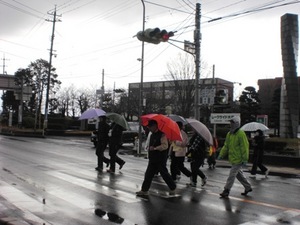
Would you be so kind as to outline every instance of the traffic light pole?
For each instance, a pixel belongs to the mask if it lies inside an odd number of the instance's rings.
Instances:
[[[142,41],[142,45],[141,62],[141,78],[139,94],[139,134],[138,136],[139,140],[138,144],[139,143],[137,151],[137,155],[139,156],[141,155],[142,145],[142,119],[141,121],[143,102],[143,81],[144,63],[144,40]],[[144,0],[141,0],[143,7],[143,21],[142,25],[143,33],[145,30],[145,7]]]
[[[200,101],[199,103],[200,97],[200,54],[201,36],[200,27],[201,11],[201,7],[200,3],[197,3],[196,6],[196,11],[195,24],[196,26],[194,35],[195,53],[195,102],[194,100],[195,108],[194,106],[195,114],[194,112],[195,119],[199,120],[200,122]]]

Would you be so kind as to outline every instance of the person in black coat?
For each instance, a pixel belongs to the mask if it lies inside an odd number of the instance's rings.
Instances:
[[[265,139],[264,135],[262,130],[257,130],[257,134],[258,133],[254,138],[254,145],[253,160],[253,164],[250,177],[255,177],[257,172],[257,167],[261,168],[260,169],[265,175],[267,177],[269,173],[269,169],[266,168],[263,164],[264,149]]]
[[[170,189],[169,194],[174,196],[175,194],[176,185],[168,171],[166,164],[167,159],[168,155],[168,141],[164,133],[158,129],[158,123],[154,120],[149,120],[148,125],[150,132],[151,130],[151,135],[149,143],[149,151],[148,149],[149,156],[149,160],[147,168],[144,176],[144,180],[140,191],[136,192],[136,196],[147,196],[152,182],[152,180],[156,173],[159,172],[166,183]]]
[[[197,176],[201,176],[202,182],[201,186],[205,185],[207,181],[207,177],[200,169],[201,166],[203,166],[206,155],[206,149],[207,147],[205,142],[203,138],[198,134],[194,131],[194,134],[191,139],[189,145],[189,149],[187,153],[186,154],[187,156],[191,154],[191,169],[192,173],[191,180],[189,185],[193,187],[196,187],[197,183]]]
[[[109,140],[109,148],[110,164],[110,168],[106,172],[115,173],[115,164],[118,163],[119,165],[119,170],[120,168],[121,170],[125,163],[126,162],[119,157],[118,158],[117,154],[122,145],[122,133],[125,129],[117,123],[113,122],[111,125],[110,129]]]
[[[107,146],[109,138],[108,135],[110,127],[107,123],[106,120],[106,116],[100,116],[99,119],[97,136],[97,140],[96,153],[98,160],[98,165],[95,169],[100,172],[103,170],[103,162],[106,163],[107,168],[109,166],[109,162],[110,160],[104,156],[104,152]]]

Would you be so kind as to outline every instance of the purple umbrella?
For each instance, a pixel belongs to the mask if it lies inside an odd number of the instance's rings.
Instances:
[[[101,116],[105,116],[106,114],[107,113],[103,110],[98,108],[92,108],[94,109],[89,109],[82,113],[82,114],[79,119],[80,120],[95,118]]]

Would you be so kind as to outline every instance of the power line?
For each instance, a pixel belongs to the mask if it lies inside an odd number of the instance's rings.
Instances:
[[[26,10],[21,8],[9,3],[2,0],[0,0],[0,4],[6,5],[7,6],[18,11],[31,16],[41,19],[42,17],[35,14]]]
[[[250,14],[251,13],[255,13],[263,11],[272,9],[289,5],[300,3],[300,1],[298,0],[296,1],[290,2],[272,6],[263,7],[250,10],[248,10],[241,12],[235,13],[225,16],[215,18],[207,21],[208,22],[213,22],[218,20],[230,18],[239,16],[244,15]]]

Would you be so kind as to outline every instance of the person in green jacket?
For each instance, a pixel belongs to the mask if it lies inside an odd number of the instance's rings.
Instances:
[[[230,172],[225,185],[222,193],[219,195],[224,198],[228,198],[231,189],[233,185],[236,177],[244,187],[245,189],[242,195],[246,195],[253,190],[252,189],[251,185],[248,181],[243,173],[242,169],[248,161],[249,155],[249,143],[246,135],[244,131],[240,129],[240,117],[236,116],[230,120],[230,125],[231,127],[229,132],[227,133],[224,145],[221,150],[218,159],[221,159],[228,156],[228,159],[232,166],[231,167]]]

